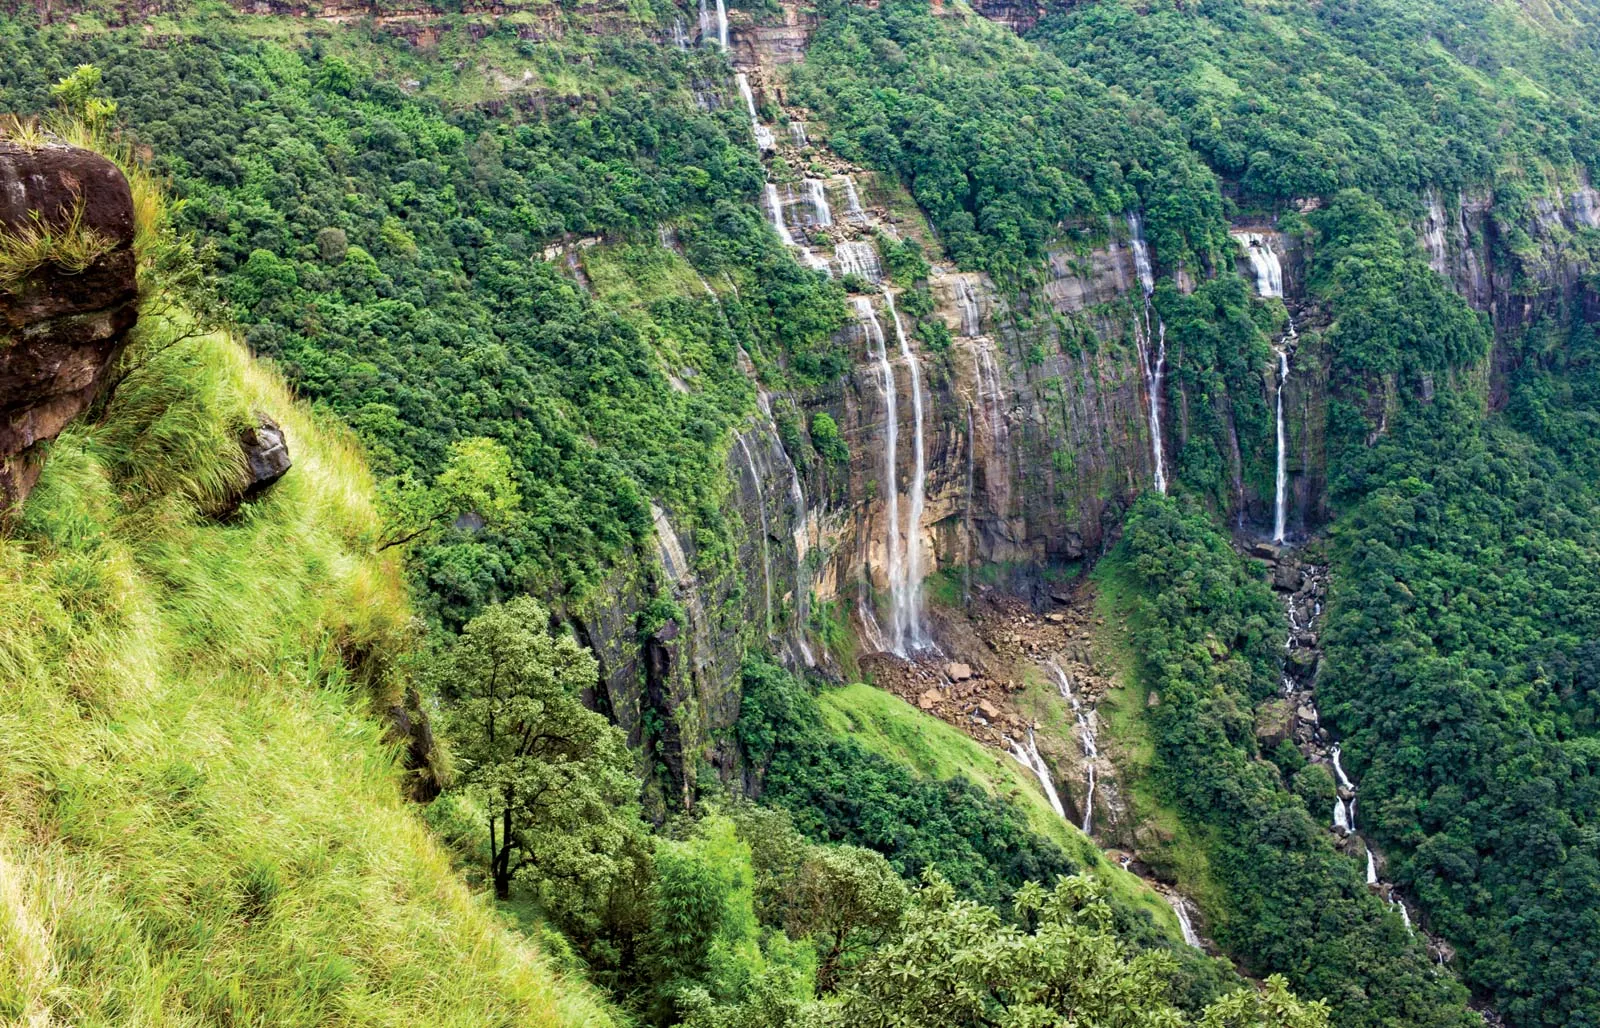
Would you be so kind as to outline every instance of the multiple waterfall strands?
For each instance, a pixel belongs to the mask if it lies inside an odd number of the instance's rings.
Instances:
[[[923,617],[923,593],[924,559],[921,527],[925,506],[926,467],[924,439],[924,396],[918,359],[912,350],[897,311],[892,291],[886,285],[883,290],[887,311],[894,329],[900,354],[908,369],[913,410],[913,474],[910,486],[908,524],[905,535],[906,557],[903,566],[903,595],[898,599],[897,607],[904,624],[896,624],[897,654],[905,657],[907,649],[919,651],[931,648],[931,642]]]
[[[835,259],[841,277],[855,275],[875,284],[881,280],[882,272],[876,248],[873,243],[861,241],[839,242],[835,248]]]
[[[1048,768],[1037,748],[1031,727],[1028,731],[1026,749],[1013,740],[1005,738],[1010,754],[1017,762],[1030,770],[1038,779],[1052,808],[1059,817],[1066,818],[1065,810],[1055,787]]]
[[[797,147],[805,147],[810,144],[807,135],[805,122],[797,120],[791,120],[788,127],[792,143]]]
[[[786,224],[783,214],[783,205],[779,197],[776,185],[768,181],[765,187],[766,204],[769,210],[770,218],[775,231],[784,245],[792,247],[796,244]]]
[[[826,193],[825,183],[820,179],[809,178],[805,180],[808,194],[813,208],[815,223],[818,227],[825,228],[832,227],[834,223]]]
[[[765,496],[760,473],[742,434],[736,434],[735,439],[738,447],[742,454],[745,467],[749,474],[759,509],[760,547],[763,569],[764,602],[765,610],[765,629],[768,639],[773,638],[774,628],[772,601],[773,592],[770,547],[770,527]]]
[[[868,220],[861,204],[857,188],[852,175],[846,174],[844,178],[846,201],[846,220],[856,224],[865,224]]]
[[[1056,681],[1058,691],[1062,698],[1068,701],[1075,718],[1086,765],[1086,787],[1083,818],[1080,827],[1087,834],[1092,833],[1093,819],[1093,804],[1096,781],[1098,753],[1097,734],[1094,711],[1082,704],[1072,686],[1071,676],[1053,659],[1048,662],[1048,666]]]
[[[1156,316],[1157,348],[1153,365],[1149,353],[1152,307],[1151,298],[1154,291],[1153,271],[1142,229],[1142,223],[1137,213],[1130,212],[1127,216],[1136,271],[1143,294],[1143,321],[1135,320],[1135,335],[1147,389],[1155,489],[1162,494],[1167,493],[1167,485],[1161,423],[1161,405],[1166,359],[1164,323]]]
[[[1242,247],[1251,265],[1256,282],[1257,291],[1260,296],[1281,298],[1284,294],[1281,262],[1265,236],[1255,233],[1234,233],[1233,237]]]
[[[964,278],[956,278],[955,283],[955,299],[961,315],[962,334],[969,338],[979,336],[981,328],[981,313],[976,294],[970,282]]]

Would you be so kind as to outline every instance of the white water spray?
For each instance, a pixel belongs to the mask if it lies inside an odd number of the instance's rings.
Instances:
[[[1256,281],[1257,293],[1263,297],[1280,297],[1284,295],[1281,263],[1277,255],[1271,248],[1269,240],[1265,236],[1255,233],[1233,233],[1233,237],[1243,248],[1252,268]]]
[[[1349,834],[1352,829],[1348,811],[1342,798],[1337,798],[1333,814],[1333,822],[1334,828],[1345,834]]]
[[[786,225],[783,215],[783,209],[775,184],[767,182],[765,193],[772,224],[781,241],[787,246],[795,246],[793,237]]]
[[[1201,941],[1194,928],[1188,912],[1186,901],[1181,896],[1168,892],[1163,894],[1176,915],[1184,943],[1198,949],[1202,948]]]
[[[735,439],[742,454],[758,503],[760,531],[760,546],[763,565],[765,612],[765,629],[769,640],[773,634],[772,596],[773,592],[770,550],[770,528],[765,497],[760,473],[742,435],[735,435]]]
[[[911,482],[906,540],[905,589],[901,605],[904,612],[904,637],[901,644],[915,650],[927,649],[930,642],[922,616],[923,574],[924,557],[921,525],[925,507],[926,470],[924,440],[924,398],[918,359],[911,349],[901,321],[896,310],[893,294],[886,286],[883,290],[888,313],[893,325],[900,353],[909,371],[914,420],[913,459],[913,476]]]
[[[824,182],[819,179],[806,179],[806,187],[814,212],[816,224],[820,227],[831,227],[834,223],[827,197]]]
[[[1020,764],[1032,771],[1040,783],[1052,808],[1057,815],[1065,819],[1065,811],[1056,789],[1051,778],[1049,770],[1037,748],[1031,727],[1028,732],[1026,749],[1011,739],[1007,739],[1010,755]]]
[[[752,127],[753,136],[760,151],[773,151],[776,145],[771,132],[760,120],[755,101],[752,88],[747,75],[740,71],[736,76],[736,84],[745,103]],[[769,194],[775,198],[775,188],[769,183]],[[721,0],[719,0],[719,10],[721,6]]]
[[[1154,485],[1158,493],[1166,494],[1167,488],[1160,410],[1166,359],[1164,323],[1157,317],[1157,353],[1153,367],[1148,353],[1154,284],[1153,272],[1142,230],[1142,222],[1137,214],[1130,212],[1127,217],[1130,230],[1136,271],[1144,296],[1144,315],[1142,327],[1136,319],[1135,332],[1141,366],[1145,379],[1149,403],[1149,418],[1154,471]]]
[[[856,316],[866,336],[870,357],[877,366],[880,394],[885,408],[883,489],[888,524],[887,575],[891,598],[891,641],[886,644],[880,640],[873,642],[882,650],[892,648],[898,655],[904,652],[903,598],[905,583],[900,534],[899,491],[897,477],[898,415],[896,384],[888,358],[884,333],[869,299],[857,296],[854,300]]]

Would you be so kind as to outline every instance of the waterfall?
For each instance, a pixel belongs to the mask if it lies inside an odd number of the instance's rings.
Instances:
[[[863,628],[866,642],[873,652],[887,652],[890,648],[878,621],[871,602],[867,594],[867,588],[864,583],[861,592],[858,596],[857,613]]]
[[[1086,787],[1084,815],[1081,827],[1086,834],[1092,831],[1093,800],[1096,781],[1098,750],[1094,711],[1081,703],[1072,688],[1071,678],[1055,659],[1049,659],[1047,665],[1055,677],[1059,695],[1068,702],[1074,714],[1084,755],[1086,759]]]
[[[1149,400],[1149,421],[1154,469],[1154,486],[1159,493],[1166,494],[1167,488],[1160,410],[1166,359],[1164,322],[1156,318],[1158,346],[1155,364],[1151,366],[1148,352],[1152,306],[1151,299],[1154,289],[1153,271],[1142,229],[1142,222],[1136,213],[1130,212],[1127,216],[1136,271],[1144,296],[1144,316],[1142,328],[1136,318],[1135,335]]]
[[[712,30],[711,17],[706,0],[699,0],[698,10],[700,37],[702,43],[712,37]]]
[[[884,477],[882,483],[888,526],[887,575],[891,598],[891,620],[892,648],[898,655],[904,652],[904,611],[905,574],[902,563],[897,465],[898,426],[897,391],[892,368],[887,357],[885,337],[869,298],[857,296],[854,300],[856,316],[867,337],[869,356],[877,365],[880,393],[885,408],[884,447]]]
[[[1379,880],[1376,867],[1375,858],[1370,846],[1365,847],[1366,867],[1366,883],[1370,886],[1374,886],[1379,884]]]
[[[975,370],[991,440],[997,453],[1004,454],[1008,452],[1007,447],[1008,432],[1005,417],[1005,393],[991,347],[980,343],[973,346]]]
[[[758,501],[765,600],[765,625],[767,637],[771,638],[773,634],[771,558],[769,542],[770,528],[761,476],[742,435],[736,435],[735,439],[742,454]]]
[[[1028,733],[1026,750],[1010,738],[1006,739],[1010,754],[1017,762],[1032,771],[1039,781],[1051,806],[1057,815],[1065,819],[1065,811],[1051,778],[1049,770],[1036,746],[1033,732],[1030,727]]]
[[[846,174],[844,178],[847,204],[846,211],[846,219],[854,223],[864,224],[867,219],[861,204],[855,183],[852,175]]]
[[[978,301],[970,283],[965,278],[956,278],[955,283],[955,297],[961,315],[962,335],[969,337],[978,336],[981,328],[981,315]]]
[[[765,194],[773,226],[781,241],[787,246],[794,246],[794,239],[787,227],[783,215],[783,207],[778,195],[776,185],[768,181]]]
[[[1276,470],[1273,542],[1282,543],[1285,537],[1288,475],[1286,461],[1286,435],[1284,409],[1284,392],[1289,376],[1287,341],[1279,351],[1279,371],[1276,401]],[[1291,334],[1293,329],[1291,321]]]
[[[1414,934],[1414,928],[1407,909],[1404,904],[1400,899],[1392,897],[1390,902],[1392,907],[1398,911],[1407,930]]]
[[[1334,744],[1331,753],[1332,763],[1335,770],[1339,786],[1347,790],[1354,791],[1355,787],[1342,767],[1341,760],[1341,748],[1339,744]]]
[[[1251,265],[1256,281],[1257,293],[1263,297],[1280,297],[1284,295],[1281,263],[1266,237],[1256,233],[1232,233],[1233,238],[1242,246]]]
[[[882,276],[881,267],[875,244],[868,242],[850,241],[837,244],[835,254],[841,276],[857,275],[874,283],[880,282]]]
[[[913,463],[906,542],[905,589],[902,599],[905,629],[911,649],[926,649],[930,642],[922,616],[923,604],[923,543],[921,526],[925,505],[926,470],[924,440],[924,397],[918,360],[910,347],[903,326],[896,310],[893,294],[886,285],[883,290],[888,313],[893,325],[900,353],[909,371],[914,420]]]
[[[716,9],[718,40],[720,48],[725,52],[729,49],[729,33],[727,15],[724,0],[716,0]]]
[[[809,143],[806,131],[805,122],[797,120],[791,120],[789,123],[789,129],[791,140],[797,147],[806,147]]]
[[[1192,924],[1188,913],[1186,900],[1177,895],[1169,892],[1163,894],[1174,911],[1179,923],[1183,942],[1197,949],[1202,948],[1200,939]]]
[[[681,17],[676,17],[673,22],[672,31],[672,38],[675,45],[681,50],[688,50],[689,44],[686,25]]]
[[[963,567],[963,607],[970,608],[971,602],[971,574],[975,544],[973,520],[973,506],[975,487],[975,454],[976,444],[973,414],[973,405],[968,403],[966,417],[967,438],[966,443],[967,457],[964,519],[965,523],[965,549]]]
[[[1335,829],[1347,835],[1352,831],[1351,822],[1343,799],[1336,797],[1336,801],[1333,816],[1333,824]]]
[[[816,223],[820,227],[830,227],[834,224],[827,198],[824,184],[821,179],[805,179],[810,199],[814,210]]]
[[[776,145],[771,132],[760,120],[755,102],[752,88],[747,75],[742,72],[736,74],[736,83],[746,106],[752,126],[752,132],[759,150],[764,152],[774,150]],[[775,198],[775,188],[769,184],[769,194]],[[719,11],[721,8],[721,0],[718,0]]]

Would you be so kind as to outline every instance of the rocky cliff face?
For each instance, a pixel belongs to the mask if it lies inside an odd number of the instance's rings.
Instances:
[[[97,154],[60,144],[28,148],[0,140],[0,231],[14,239],[47,234],[89,237],[87,252],[95,255],[81,270],[58,261],[62,250],[45,245],[36,246],[38,265],[0,288],[0,512],[20,502],[37,479],[44,457],[44,445],[93,402],[137,317],[133,208],[129,184],[114,164]]]

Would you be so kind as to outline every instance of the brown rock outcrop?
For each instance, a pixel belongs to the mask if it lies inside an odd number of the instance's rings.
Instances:
[[[108,249],[80,272],[47,261],[17,282],[0,284],[0,512],[22,501],[36,480],[43,461],[39,445],[50,440],[94,401],[137,316],[133,207],[130,187],[118,167],[96,153],[59,144],[30,149],[0,140],[0,232],[14,233],[41,226],[59,231],[79,213],[79,231],[96,233],[106,241]]]

